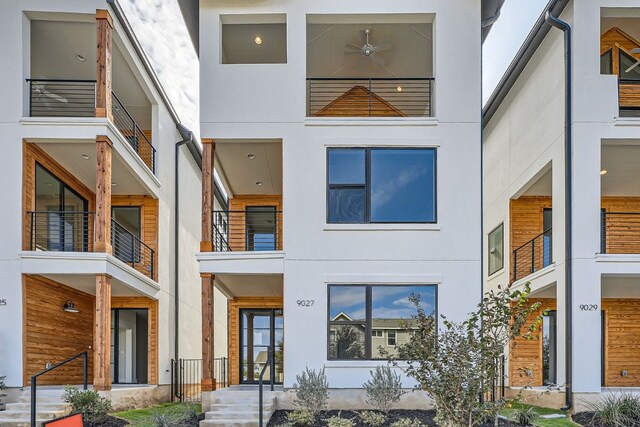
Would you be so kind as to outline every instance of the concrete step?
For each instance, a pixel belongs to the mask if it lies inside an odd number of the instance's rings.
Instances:
[[[259,423],[257,419],[216,419],[214,420],[207,419],[200,421],[200,427],[258,427]],[[267,422],[265,417],[265,423]]]
[[[257,411],[260,405],[256,402],[255,404],[251,403],[230,403],[226,402],[224,403],[215,403],[210,406],[210,411],[214,411],[229,410],[238,412],[246,410],[249,411]],[[271,401],[267,402],[263,402],[263,410],[272,410],[274,406],[274,402]]]
[[[252,419],[256,420],[259,419],[259,411],[245,411],[241,412],[229,411],[218,411],[216,412],[209,412],[205,414],[205,419],[215,420],[222,419]],[[264,419],[267,420],[271,417],[273,411],[264,411],[263,414]]]
[[[13,419],[0,419],[0,427],[31,427],[30,419],[28,416],[27,418]],[[46,421],[50,421],[46,419],[37,419],[35,424],[39,427]]]
[[[30,418],[30,409],[9,409],[0,412],[0,422],[7,419],[15,419]],[[36,419],[50,419],[64,416],[67,412],[63,410],[53,411],[45,411],[37,410],[36,415]]]
[[[66,411],[70,409],[70,406],[64,403],[43,403],[37,402],[37,411]],[[8,411],[10,409],[21,410],[30,410],[31,406],[30,403],[8,403],[6,406]]]

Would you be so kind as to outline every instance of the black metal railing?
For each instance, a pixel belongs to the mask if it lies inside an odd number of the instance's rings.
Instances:
[[[523,245],[513,251],[513,281],[519,280],[531,274],[548,266],[552,263],[552,229],[550,228]]]
[[[53,251],[76,252],[87,252],[92,250],[94,213],[81,211],[28,211],[30,223],[29,249],[32,251]]]
[[[96,80],[75,80],[53,79],[26,79],[29,86],[29,117],[95,117],[95,104]]]
[[[334,117],[431,117],[433,113],[433,78],[307,78],[307,116]]]
[[[71,362],[81,357],[83,358],[83,363],[82,367],[83,371],[83,389],[88,390],[88,353],[85,351],[52,366],[36,374],[31,377],[31,386],[30,390],[31,394],[30,412],[31,426],[33,427],[37,426],[36,422],[37,408],[37,378],[47,373]]]
[[[111,219],[111,241],[113,256],[125,263],[129,264],[133,268],[151,278],[155,279],[154,251],[139,238],[125,228],[114,219]]]
[[[202,359],[172,359],[171,386],[173,401],[188,402],[197,402],[201,401],[202,393],[201,385],[202,375]],[[228,386],[228,359],[225,357],[213,359],[213,375],[216,382],[216,389],[224,388]]]
[[[155,173],[155,149],[149,139],[141,129],[130,113],[126,109],[115,93],[112,93],[112,114],[114,124],[151,171]]]
[[[601,231],[601,253],[618,254],[640,254],[640,212],[602,212]]]
[[[274,353],[271,348],[268,348],[267,360],[261,371],[259,375],[258,385],[259,391],[259,427],[264,427],[264,422],[263,393],[264,395],[263,389],[264,375],[268,367],[270,371],[270,390],[274,392],[275,377],[274,372],[275,362]]]
[[[259,251],[282,250],[282,212],[266,207],[251,207],[246,211],[213,211],[213,232],[212,241],[215,252],[234,251]]]

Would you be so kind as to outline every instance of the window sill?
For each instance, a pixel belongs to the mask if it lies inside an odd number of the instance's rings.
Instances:
[[[441,229],[440,224],[426,224],[403,223],[399,224],[325,224],[323,230],[326,231],[440,231]]]

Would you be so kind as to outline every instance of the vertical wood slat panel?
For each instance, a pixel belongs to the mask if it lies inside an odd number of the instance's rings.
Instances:
[[[601,308],[606,312],[605,329],[606,345],[604,353],[605,387],[640,387],[640,299],[603,299]],[[622,371],[627,371],[627,376],[622,376]]]

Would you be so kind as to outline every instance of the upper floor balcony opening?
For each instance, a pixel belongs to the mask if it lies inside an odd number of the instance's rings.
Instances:
[[[212,214],[212,248],[214,252],[243,251],[249,252],[278,251],[283,250],[282,181],[282,142],[278,140],[216,140],[214,155],[214,172],[216,187]]]
[[[619,108],[620,117],[640,117],[640,42],[639,19],[620,16],[614,16],[615,12],[611,12],[601,19],[601,31],[602,31],[600,48],[601,62],[601,74],[614,75],[618,76]],[[629,14],[626,10],[623,14]]]
[[[26,114],[30,117],[51,117],[66,118],[97,117],[99,113],[97,106],[97,54],[96,41],[97,26],[95,17],[87,17],[87,21],[75,22],[31,19],[30,24],[30,45],[27,90]],[[155,167],[155,149],[152,143],[152,104],[146,90],[130,65],[132,62],[114,29],[111,50],[111,68],[106,71],[110,75],[111,83],[109,111],[107,115],[120,133],[152,172]]]
[[[382,15],[307,15],[307,117],[434,117],[434,77],[433,14],[388,14]]]
[[[222,64],[287,64],[287,27],[285,14],[239,14],[237,15],[221,15],[221,53],[220,60]]]

